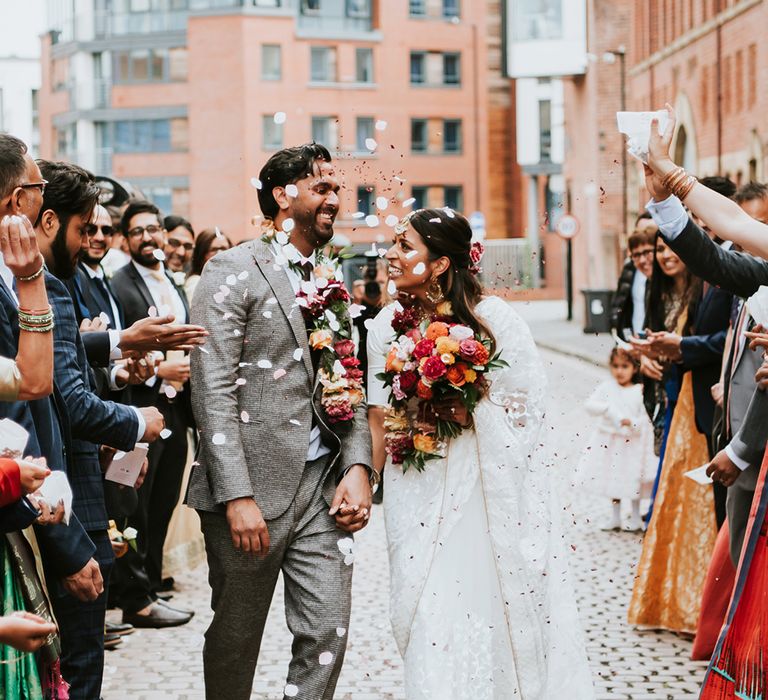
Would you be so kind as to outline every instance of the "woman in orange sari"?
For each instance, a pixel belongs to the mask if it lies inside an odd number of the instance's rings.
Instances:
[[[691,373],[674,364],[665,364],[664,376],[668,402],[675,402],[665,444],[651,520],[644,541],[628,615],[631,624],[692,634],[696,631],[702,587],[717,533],[712,489],[700,485],[684,476],[686,472],[709,461],[707,439],[696,429]],[[696,304],[701,296],[701,280],[692,276],[683,263],[659,236],[647,302],[648,324],[652,331],[673,331],[680,335],[689,335]],[[654,362],[665,362],[665,357],[653,357],[650,343],[637,342],[634,346]]]

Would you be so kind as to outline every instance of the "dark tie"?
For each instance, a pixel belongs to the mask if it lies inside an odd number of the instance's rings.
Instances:
[[[103,302],[102,306],[110,321],[110,328],[117,329],[113,312],[110,295],[104,280],[98,277],[93,277],[94,287],[97,291]]]
[[[313,266],[311,262],[307,260],[299,265],[301,269],[301,276],[304,281],[309,281],[313,270]]]

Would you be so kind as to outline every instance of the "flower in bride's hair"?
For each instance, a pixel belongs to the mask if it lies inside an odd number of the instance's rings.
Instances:
[[[331,331],[323,329],[319,329],[314,331],[310,334],[309,341],[310,346],[315,350],[318,350],[330,347],[333,340],[333,334]]]
[[[439,357],[433,356],[426,359],[421,368],[422,376],[427,380],[431,382],[435,382],[446,374],[447,369],[445,364]]]
[[[433,322],[426,328],[425,337],[434,340],[443,336],[448,336],[449,332],[449,325],[443,322]]]

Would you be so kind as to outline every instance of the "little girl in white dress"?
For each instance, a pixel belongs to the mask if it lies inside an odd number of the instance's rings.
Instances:
[[[586,412],[595,419],[595,428],[580,459],[579,472],[586,486],[598,494],[611,499],[613,504],[612,518],[602,529],[617,530],[621,529],[621,501],[630,501],[631,515],[627,529],[632,531],[641,530],[643,525],[640,515],[640,499],[649,495],[658,460],[654,455],[652,427],[643,403],[642,385],[635,383],[637,364],[626,350],[617,347],[612,350],[609,361],[612,378],[598,386],[585,404]]]

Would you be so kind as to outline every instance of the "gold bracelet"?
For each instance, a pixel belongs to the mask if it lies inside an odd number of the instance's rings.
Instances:
[[[684,183],[679,187],[675,193],[679,200],[684,201],[698,181],[695,176],[689,175]]]
[[[19,324],[19,328],[21,331],[32,332],[44,333],[49,332],[53,330],[55,326],[53,318],[49,323],[45,325],[28,325],[20,321]]]
[[[45,267],[45,262],[41,252],[40,254],[40,267],[36,272],[31,275],[22,277],[23,276],[18,276],[15,278],[19,281],[24,282],[32,281],[36,279],[43,274]]]
[[[681,168],[675,172],[665,185],[666,189],[674,193],[679,187],[688,177],[686,171]]]
[[[676,179],[682,174],[686,174],[686,171],[682,167],[676,166],[674,170],[667,174],[662,180],[662,186],[666,189],[671,190],[670,184],[672,180]]]

